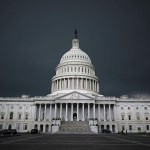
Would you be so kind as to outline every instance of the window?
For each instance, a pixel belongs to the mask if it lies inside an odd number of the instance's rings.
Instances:
[[[136,114],[137,121],[138,120],[140,120],[140,115],[138,111]]]
[[[19,121],[21,118],[21,114],[19,114],[18,117]]]
[[[128,110],[130,110],[130,107],[128,107]]]
[[[26,114],[25,117],[26,120],[28,120],[28,114]]]
[[[129,125],[129,130],[132,130],[132,125]]]
[[[0,124],[0,129],[4,128],[3,127],[3,124]]]
[[[145,117],[145,120],[148,120],[148,117]]]
[[[137,120],[140,120],[140,116],[137,116]]]
[[[124,115],[121,115],[121,119],[124,120]]]
[[[121,107],[121,110],[123,110],[123,107]]]
[[[144,107],[145,110],[147,110],[147,107]]]
[[[13,112],[10,112],[10,119],[13,119]]]
[[[146,125],[146,130],[149,130],[149,125]]]
[[[1,114],[1,119],[4,119],[4,113]]]
[[[136,107],[136,110],[138,110],[138,107]]]
[[[128,115],[128,120],[131,120],[131,115]]]
[[[141,131],[141,127],[138,127],[138,131]]]
[[[27,130],[28,127],[26,123],[24,126],[24,130]]]

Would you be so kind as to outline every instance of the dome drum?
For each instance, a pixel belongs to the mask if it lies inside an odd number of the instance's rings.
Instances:
[[[92,91],[98,93],[99,93],[99,81],[96,79],[81,77],[83,78],[79,77],[69,77],[67,78],[58,78],[52,81],[52,90],[51,88],[52,93],[57,91],[68,90],[83,90]]]

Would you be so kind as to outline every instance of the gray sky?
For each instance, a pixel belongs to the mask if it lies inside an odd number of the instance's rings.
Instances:
[[[80,42],[80,47],[89,55],[96,70],[96,74],[100,80],[100,93],[106,96],[119,96],[125,94],[131,96],[137,94],[150,94],[150,12],[150,0],[1,0],[0,3],[0,81],[0,96],[20,96],[23,94],[27,94],[34,96],[46,95],[50,93],[51,83],[51,79],[55,73],[55,68],[58,64],[63,54],[71,48],[71,43],[75,28],[77,28]]]

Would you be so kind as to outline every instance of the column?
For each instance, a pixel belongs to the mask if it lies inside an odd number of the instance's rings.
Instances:
[[[94,79],[93,81],[93,85],[92,83],[93,88],[93,92],[95,90],[94,87]]]
[[[65,121],[68,121],[68,104],[66,102],[66,114],[65,118],[66,116]]]
[[[60,79],[60,90],[62,90],[62,79]]]
[[[52,104],[50,104],[50,122],[52,118],[51,114],[52,116]]]
[[[72,78],[72,89],[74,89],[74,78]]]
[[[87,78],[86,80],[86,89],[88,89]]]
[[[64,82],[63,89],[66,89],[66,81],[64,77]]]
[[[83,78],[81,78],[81,89],[83,89]]]
[[[78,77],[76,80],[76,88],[79,89],[78,84]]]
[[[55,109],[54,116],[55,120],[57,117],[57,113],[56,115],[57,111],[57,104],[55,104]]]
[[[95,104],[93,102],[93,118],[95,118]]]
[[[73,103],[71,103],[71,121],[73,121]]]
[[[58,81],[58,86],[57,90],[59,90],[60,80],[58,78],[57,83]]]
[[[111,108],[109,103],[109,121],[111,121]]]
[[[84,103],[82,103],[82,121],[85,121],[84,112]]]
[[[88,103],[88,120],[90,117],[90,103]]]
[[[68,89],[70,89],[70,79],[68,77]]]
[[[100,114],[100,104],[98,104],[98,113],[99,121],[101,121]]]
[[[116,112],[116,105],[114,103],[113,107],[113,111],[114,121],[118,120],[117,119]]]
[[[47,104],[45,104],[45,109],[44,116],[44,120],[46,120],[46,108]]]
[[[51,91],[53,92],[53,83],[52,81]]]
[[[56,80],[56,90],[58,90],[58,80]]]
[[[41,118],[41,104],[39,104],[39,114],[38,119],[40,122]]]
[[[99,92],[99,81],[97,84],[97,92]]]
[[[60,118],[62,121],[62,102],[60,105]]]
[[[106,117],[105,110],[105,104],[103,104],[104,110],[104,121],[106,121]]]
[[[34,107],[35,112],[34,116],[35,122],[37,119],[37,104],[35,104]]]
[[[79,121],[79,103],[77,103],[77,121]]]

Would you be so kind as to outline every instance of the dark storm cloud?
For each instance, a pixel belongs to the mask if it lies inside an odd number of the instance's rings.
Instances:
[[[2,0],[0,3],[0,62],[0,96],[19,96],[23,94],[28,94],[32,96],[39,95],[45,95],[50,93],[51,79],[55,73],[55,69],[62,55],[71,48],[71,42],[74,30],[77,27],[80,41],[80,47],[90,56],[95,67],[97,76],[100,78],[100,86],[101,94],[108,95],[119,96],[125,94],[129,95],[142,94],[150,94],[150,43],[150,16],[150,0],[130,0],[126,1],[98,0],[75,0],[61,0],[63,1],[41,0],[37,1],[31,0],[22,1]]]

